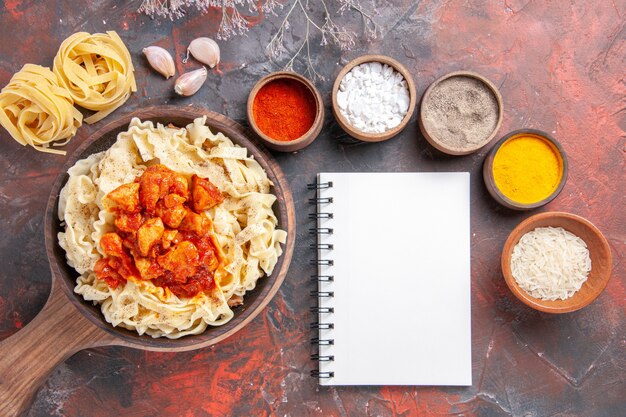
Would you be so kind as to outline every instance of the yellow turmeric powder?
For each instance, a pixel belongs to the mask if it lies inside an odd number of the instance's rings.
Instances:
[[[538,136],[525,133],[508,139],[498,150],[493,160],[493,174],[496,185],[500,192],[513,201],[524,204],[530,204],[538,202],[550,196],[557,188],[561,179],[563,170],[563,161],[558,151],[553,144]]]

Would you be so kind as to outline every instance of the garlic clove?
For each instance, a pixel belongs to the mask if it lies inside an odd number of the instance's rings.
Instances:
[[[214,68],[220,61],[220,50],[218,44],[213,39],[205,37],[201,37],[193,40],[190,44],[187,50],[188,54],[190,53],[198,61],[207,65],[211,68]]]
[[[189,72],[183,74],[176,80],[175,85],[175,92],[180,95],[185,96],[190,96],[194,94],[199,90],[206,80],[207,76],[207,70],[204,66],[202,68]]]
[[[150,46],[143,49],[143,52],[152,68],[161,74],[167,79],[175,74],[175,64],[173,59],[169,52],[163,48],[156,46]]]

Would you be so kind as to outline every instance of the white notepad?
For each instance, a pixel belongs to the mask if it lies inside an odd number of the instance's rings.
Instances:
[[[469,173],[319,173],[318,178],[318,245],[325,249],[318,249],[319,299],[319,384],[327,385],[471,385],[470,226]]]

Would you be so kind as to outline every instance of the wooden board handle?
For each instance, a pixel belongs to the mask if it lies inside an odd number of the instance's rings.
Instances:
[[[115,338],[97,327],[84,317],[79,312],[64,295],[54,279],[51,293],[43,309],[26,327],[0,343],[0,415],[6,417],[19,416],[27,410],[34,398],[35,394],[52,370],[60,363],[78,351],[84,348],[115,344]]]

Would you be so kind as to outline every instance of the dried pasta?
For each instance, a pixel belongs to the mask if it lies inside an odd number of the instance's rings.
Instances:
[[[58,235],[59,242],[66,252],[67,262],[79,272],[75,292],[99,305],[108,323],[157,337],[177,338],[190,334],[202,333],[208,326],[217,326],[225,323],[233,317],[233,311],[229,305],[229,300],[236,300],[255,287],[258,279],[271,274],[282,251],[281,245],[286,239],[286,232],[276,228],[277,220],[272,209],[276,197],[270,191],[272,184],[262,167],[247,152],[221,133],[214,134],[205,124],[206,118],[199,118],[183,129],[171,128],[135,119],[131,121],[127,131],[120,133],[116,143],[108,150],[79,161],[69,170],[69,179],[61,192],[59,206],[59,218],[65,223],[65,231]],[[215,277],[216,287],[211,294],[201,293],[191,298],[178,297],[166,288],[157,286],[148,280],[129,280],[113,290],[94,273],[94,264],[105,255],[98,243],[104,234],[113,230],[113,218],[103,205],[103,197],[120,185],[131,182],[149,166],[158,162],[188,177],[196,174],[209,179],[226,197],[225,201],[205,212],[212,220],[216,237],[226,257],[225,267],[217,271]]]
[[[108,115],[124,103],[136,89],[133,65],[129,51],[115,31],[109,31],[104,34],[98,33],[93,35],[85,32],[78,32],[68,38],[62,43],[54,60],[53,72],[58,76],[60,82],[68,91],[75,103],[84,108],[95,111],[95,114],[85,119],[87,123],[95,123]]]
[[[73,101],[68,91],[59,85],[57,77],[50,69],[38,65],[26,64],[21,70],[14,75],[0,93],[0,123],[19,144],[31,146],[39,151],[58,154],[66,154],[62,150],[51,149],[49,145],[60,146],[68,142],[75,134],[77,129],[82,123],[82,114],[73,107]]]

